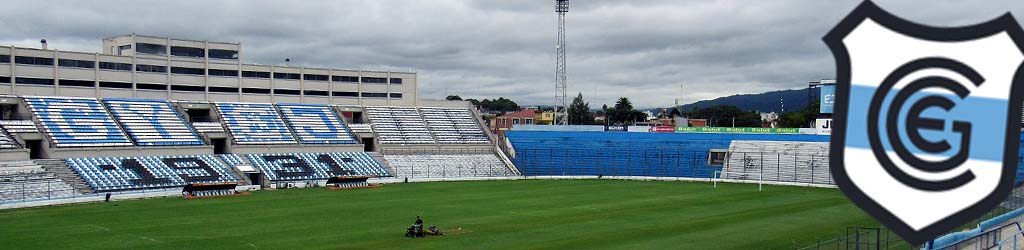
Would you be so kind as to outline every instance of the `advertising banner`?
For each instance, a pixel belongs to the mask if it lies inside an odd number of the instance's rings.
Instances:
[[[664,133],[670,133],[675,132],[675,127],[669,126],[653,126],[655,127],[651,127],[649,131],[651,132]]]
[[[820,88],[820,107],[819,112],[823,114],[829,114],[833,113],[834,106],[835,102],[835,85],[821,85]]]
[[[831,135],[831,127],[832,119],[816,119],[816,134],[821,135]]]
[[[763,128],[741,127],[675,127],[675,133],[749,133],[772,134],[799,134],[799,128]]]

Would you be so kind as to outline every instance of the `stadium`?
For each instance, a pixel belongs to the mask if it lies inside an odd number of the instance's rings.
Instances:
[[[837,190],[829,169],[829,136],[814,129],[709,129],[678,127],[659,132],[648,126],[629,126],[616,131],[604,125],[523,125],[497,134],[491,131],[477,108],[469,102],[419,99],[417,72],[314,68],[244,63],[242,43],[193,40],[133,34],[103,39],[101,54],[27,47],[0,46],[0,226],[0,245],[7,249],[562,249],[915,249],[859,209]],[[930,249],[1014,249],[1024,238],[1021,228],[1024,191],[1015,190],[998,209],[955,232],[936,240]],[[419,216],[445,236],[402,237]],[[1024,181],[1024,167],[1018,167],[1016,187]]]

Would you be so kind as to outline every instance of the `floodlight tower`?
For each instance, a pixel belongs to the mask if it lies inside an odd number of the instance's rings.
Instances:
[[[567,94],[566,57],[565,50],[566,46],[565,31],[565,15],[568,11],[569,4],[569,0],[555,0],[556,4],[556,12],[558,16],[558,29],[556,51],[556,64],[555,87],[555,103],[554,107],[555,115],[553,124],[564,125],[568,125],[568,119]],[[561,106],[561,111],[558,110]]]

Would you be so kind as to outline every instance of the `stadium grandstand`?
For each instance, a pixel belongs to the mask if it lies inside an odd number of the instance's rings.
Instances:
[[[514,176],[519,172],[500,152],[476,111],[466,102],[416,100],[416,73],[313,68],[242,63],[239,57],[242,50],[240,43],[200,41],[133,34],[103,39],[102,54],[17,47],[0,47],[0,149],[1,205],[57,204],[97,198],[108,193],[144,197],[180,193],[182,186],[231,183],[250,188],[269,188],[303,186],[325,186],[328,179],[361,176],[376,178],[449,178]]]
[[[611,132],[584,126],[525,126],[512,128],[500,139],[489,131],[478,110],[466,101],[417,100],[417,73],[314,68],[241,63],[241,44],[132,35],[104,39],[102,54],[15,47],[0,47],[0,143],[0,209],[100,201],[108,198],[123,199],[188,195],[188,189],[224,185],[233,190],[202,190],[201,194],[233,194],[234,190],[274,189],[329,186],[334,181],[363,178],[368,182],[383,183],[447,180],[485,180],[609,178],[758,183],[794,186],[835,187],[829,171],[829,135],[790,133],[718,133],[696,132],[654,133],[646,129]],[[1007,218],[1000,217],[1000,226],[982,226],[972,237],[985,234],[987,228],[1005,229]],[[1017,185],[1024,179],[1024,168],[1018,168]],[[1007,205],[1002,212],[1021,208]]]

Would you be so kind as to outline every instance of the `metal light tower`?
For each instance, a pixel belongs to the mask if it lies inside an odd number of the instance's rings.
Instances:
[[[568,11],[569,4],[569,0],[555,0],[556,4],[556,12],[558,15],[558,30],[556,50],[555,100],[554,110],[555,115],[553,124],[564,125],[568,125],[568,118],[567,95],[566,90],[567,86],[566,65],[566,57],[565,50],[566,46],[565,31],[565,15]],[[558,110],[561,106],[561,111]]]

